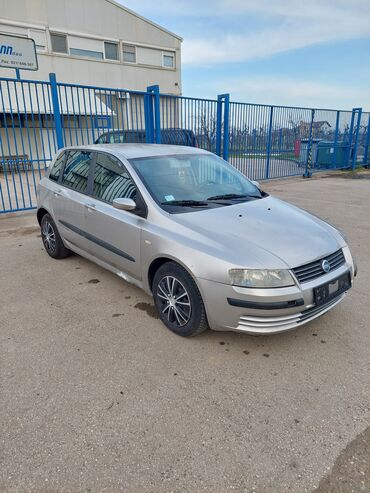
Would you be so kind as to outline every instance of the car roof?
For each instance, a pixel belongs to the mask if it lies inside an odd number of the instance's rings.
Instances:
[[[128,133],[133,134],[145,134],[145,130],[136,130],[130,129],[132,130],[110,130],[103,133],[99,136],[111,135],[116,134],[124,134]],[[170,127],[172,128],[161,128],[160,132],[166,132],[170,131],[171,132],[194,133],[193,131],[194,130],[175,127]]]
[[[108,152],[118,157],[129,159],[145,157],[150,157],[171,155],[196,154],[209,154],[209,152],[205,150],[193,147],[186,146],[159,144],[148,144],[129,143],[125,144],[98,144],[79,146],[72,146],[64,148],[64,150],[72,149],[74,150],[78,149],[85,150]]]

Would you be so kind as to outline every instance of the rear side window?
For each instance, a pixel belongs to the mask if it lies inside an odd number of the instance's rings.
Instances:
[[[97,157],[95,166],[95,170],[93,180],[93,195],[99,199],[107,202],[112,203],[115,198],[130,198],[135,200],[136,196],[136,187],[132,179],[120,161],[113,157],[103,153],[97,153]]]
[[[141,131],[127,131],[125,132],[125,136],[124,138],[126,143],[146,143],[145,132]]]
[[[87,151],[79,151],[69,151],[62,179],[62,185],[66,186],[72,189],[82,193],[86,193],[88,184],[88,179],[90,166],[92,157],[92,153]]]
[[[58,157],[55,161],[50,171],[49,175],[49,179],[53,180],[54,181],[58,181],[63,165],[66,156],[66,152],[64,150]]]
[[[187,130],[183,129],[165,129],[161,131],[161,137],[162,143],[167,144],[176,145],[195,146],[195,137],[192,131]]]
[[[109,142],[112,143],[124,143],[124,137],[123,133],[112,133],[109,138]]]

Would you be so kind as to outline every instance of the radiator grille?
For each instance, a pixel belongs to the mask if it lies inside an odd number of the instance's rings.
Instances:
[[[325,259],[329,262],[330,268],[329,272],[333,271],[345,263],[345,259],[341,249],[332,254],[310,263],[294,268],[293,271],[299,282],[302,283],[310,281],[319,277],[326,273],[322,267],[322,263]]]

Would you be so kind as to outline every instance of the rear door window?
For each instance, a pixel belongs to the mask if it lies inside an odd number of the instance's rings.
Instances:
[[[92,159],[92,152],[86,151],[73,150],[69,151],[68,156],[64,170],[61,184],[81,193],[86,193],[88,186],[88,179],[90,167]]]
[[[137,193],[136,185],[122,163],[116,158],[107,154],[98,152],[97,154],[93,179],[93,196],[108,203],[112,203],[115,198],[129,198],[135,200]]]

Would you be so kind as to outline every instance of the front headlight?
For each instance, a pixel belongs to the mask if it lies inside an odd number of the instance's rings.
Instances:
[[[295,285],[294,280],[288,270],[277,270],[255,269],[229,269],[230,284],[237,286],[253,288],[269,288],[286,287]]]

